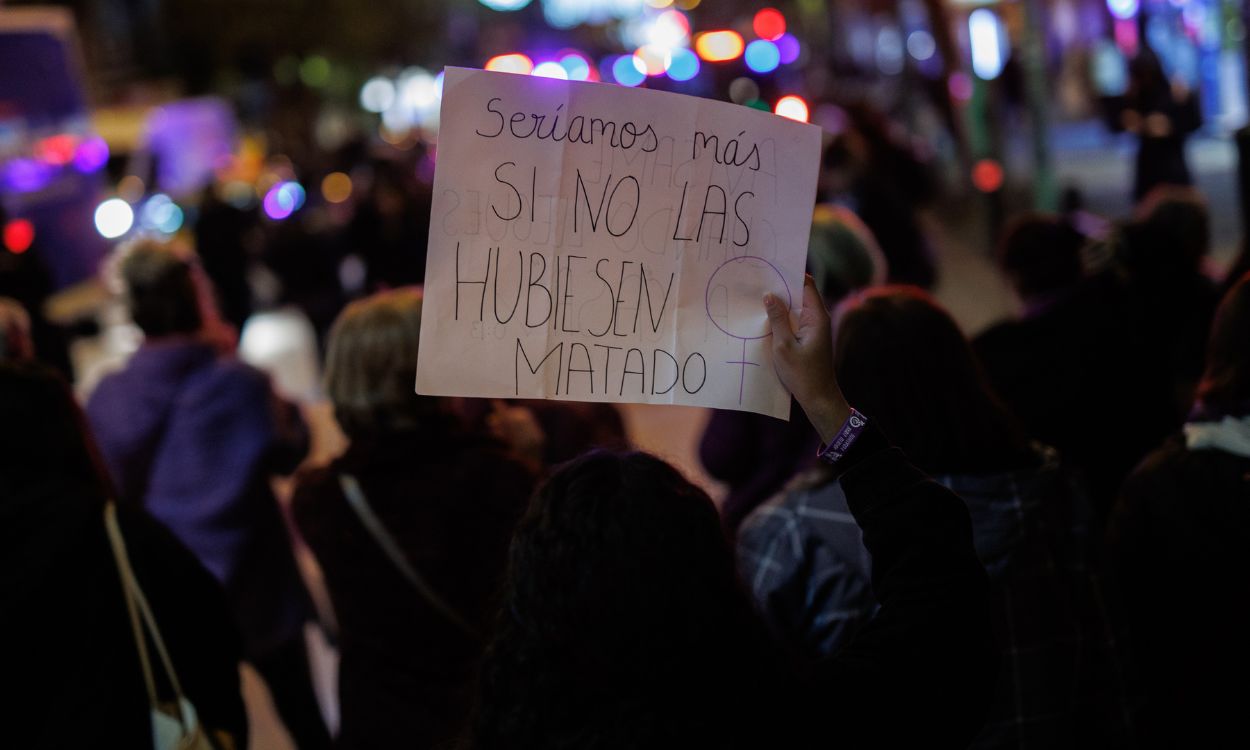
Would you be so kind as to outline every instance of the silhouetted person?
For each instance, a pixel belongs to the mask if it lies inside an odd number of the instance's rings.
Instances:
[[[1191,414],[1181,431],[1148,456],[1126,481],[1109,528],[1109,562],[1119,596],[1124,635],[1141,667],[1139,676],[1145,699],[1140,740],[1145,748],[1235,747],[1250,737],[1242,717],[1244,677],[1250,669],[1250,599],[1245,582],[1250,579],[1250,275],[1246,274],[1222,301],[1210,334],[1205,370]]]
[[[739,748],[828,746],[949,747],[965,745],[981,726],[993,666],[984,575],[973,550],[967,510],[955,496],[917,471],[872,423],[852,414],[833,377],[828,313],[809,278],[796,331],[783,301],[767,297],[775,367],[826,442],[854,426],[859,437],[837,461],[852,513],[864,529],[873,557],[874,587],[883,604],[879,614],[845,650],[803,676],[775,648],[742,589],[714,507],[708,496],[659,459],[643,454],[594,452],[559,469],[538,491],[513,540],[499,621],[482,673],[474,746],[481,749],[706,747]]]
[[[338,422],[352,442],[344,455],[326,466],[300,472],[292,504],[297,526],[321,566],[339,628],[341,729],[340,748],[444,747],[462,733],[471,703],[473,682],[502,578],[508,542],[534,483],[529,471],[511,457],[503,444],[466,428],[445,399],[417,395],[413,389],[421,321],[421,292],[402,288],[350,304],[335,324],[330,334],[325,385]],[[362,502],[380,529],[360,514]]]
[[[1149,334],[1162,361],[1153,366],[1162,368],[1172,381],[1174,408],[1179,420],[1192,401],[1194,388],[1203,371],[1204,345],[1219,298],[1218,286],[1203,273],[1203,265],[1210,248],[1210,218],[1206,203],[1196,189],[1161,186],[1150,193],[1137,209],[1134,219],[1123,228],[1116,252],[1116,261],[1128,280],[1136,314]]]
[[[1023,302],[1023,317],[995,325],[974,339],[973,347],[993,388],[1030,436],[1059,450],[1067,465],[1079,470],[1090,487],[1095,509],[1092,538],[1099,538],[1106,513],[1123,478],[1148,450],[1175,426],[1171,379],[1163,362],[1159,337],[1144,325],[1131,286],[1119,272],[1107,271],[1085,279],[1080,278],[1080,255],[1083,239],[1058,217],[1027,216],[1010,224],[998,249],[998,260]]]
[[[854,295],[837,308],[833,358],[838,380],[848,399],[864,410],[916,465],[959,496],[971,512],[974,546],[990,577],[990,607],[1000,651],[998,688],[989,719],[971,747],[1104,747],[1123,736],[1117,661],[1108,639],[1102,603],[1084,557],[1090,510],[1087,497],[1063,470],[1055,450],[1029,442],[989,388],[965,338],[949,315],[920,290],[908,287],[883,287]],[[826,465],[822,465],[797,480],[785,494],[762,506],[745,521],[737,539],[741,571],[777,639],[807,662],[831,655],[848,645],[878,610],[870,573],[874,561],[848,505],[847,495]]]
[[[879,244],[889,265],[889,281],[930,288],[937,280],[932,248],[918,221],[917,210],[934,197],[935,182],[928,166],[909,144],[902,142],[891,133],[891,125],[884,115],[867,105],[846,106],[847,126],[827,148],[823,161],[823,199],[846,204],[867,225]]]
[[[142,507],[167,526],[223,584],[244,638],[247,658],[264,677],[282,720],[301,749],[328,746],[329,740],[312,688],[302,628],[311,615],[311,604],[298,573],[284,521],[269,484],[272,473],[291,472],[306,453],[307,434],[294,407],[276,398],[266,375],[218,351],[205,337],[207,283],[198,282],[191,266],[173,247],[143,240],[125,250],[118,264],[132,317],[146,338],[123,370],[103,378],[87,403],[87,412],[122,503]]]
[[[7,360],[0,354],[0,604],[0,637],[7,646],[3,673],[15,688],[4,700],[4,744],[17,748],[106,747],[145,748],[154,746],[152,710],[117,565],[105,531],[105,505],[111,494],[82,416],[65,381],[40,364]],[[149,603],[184,694],[197,712],[200,727],[218,743],[228,734],[237,748],[246,747],[248,729],[238,674],[242,647],[220,586],[187,549],[139,508],[121,507],[116,516],[135,578]],[[159,701],[173,701],[174,695],[149,642]]]
[[[1135,201],[1143,198],[1158,185],[1190,185],[1192,180],[1185,158],[1184,146],[1187,136],[1200,128],[1202,123],[1201,114],[1196,95],[1182,84],[1168,80],[1158,56],[1146,46],[1130,63],[1130,80],[1120,124],[1126,131],[1136,134],[1140,140],[1136,164],[1133,197]]]

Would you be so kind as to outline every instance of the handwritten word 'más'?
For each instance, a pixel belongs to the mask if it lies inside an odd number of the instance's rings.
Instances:
[[[697,160],[703,151],[710,149],[714,159],[717,164],[739,167],[745,166],[754,171],[758,171],[762,168],[758,144],[752,144],[749,150],[745,150],[745,145],[738,140],[745,135],[746,130],[738,132],[737,137],[726,140],[722,145],[719,136],[714,134],[709,135],[701,131],[696,131],[692,139],[692,159]]]
[[[490,116],[487,124],[475,130],[477,135],[487,138],[496,138],[507,132],[514,138],[523,140],[533,138],[558,142],[566,140],[571,143],[594,144],[605,139],[612,148],[628,150],[638,147],[641,151],[649,153],[657,151],[659,140],[651,124],[641,127],[631,121],[621,123],[596,117],[587,117],[579,114],[569,117],[560,104],[553,113],[530,113],[523,111],[514,111],[507,117],[496,105],[502,101],[502,97],[493,97],[485,105]]]

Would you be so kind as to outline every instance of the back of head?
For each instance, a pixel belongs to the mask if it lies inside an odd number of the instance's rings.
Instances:
[[[1141,282],[1165,284],[1197,275],[1210,246],[1210,216],[1205,200],[1196,189],[1180,186],[1160,186],[1146,196],[1135,212],[1134,220],[1123,228],[1119,259],[1133,278]]]
[[[413,428],[441,415],[443,411],[440,400],[416,394],[414,390],[421,322],[422,296],[418,289],[406,288],[379,293],[348,305],[333,324],[327,345],[326,390],[343,432],[353,439]]]
[[[665,747],[695,724],[708,721],[711,707],[755,676],[768,640],[736,578],[731,553],[710,498],[663,461],[642,453],[599,452],[590,453],[560,468],[538,492],[514,537],[500,623],[484,667],[477,735],[480,748],[550,748],[558,736],[566,747]]]
[[[1000,265],[1010,278],[1018,293],[1024,298],[1055,293],[1070,287],[1080,280],[1083,272],[1080,254],[1085,239],[1068,223],[1058,216],[1042,214],[1025,214],[1012,221],[1002,236],[998,249],[998,258]]]
[[[200,330],[202,321],[198,297],[189,262],[170,244],[148,239],[143,239],[119,248],[120,257],[118,267],[132,318],[148,338],[156,338],[165,336],[194,334]]]
[[[68,481],[96,485],[104,478],[84,418],[66,382],[52,370],[38,363],[0,360],[0,499],[13,497],[36,486]]]
[[[839,382],[849,402],[877,422],[894,443],[903,449],[914,463],[931,473],[992,473],[1019,467],[1029,454],[1027,441],[993,394],[968,343],[951,317],[920,289],[898,286],[877,288],[852,296],[837,309],[833,360]]]
[[[810,234],[807,265],[826,304],[833,304],[852,291],[883,283],[887,275],[886,260],[870,229],[850,210],[835,204],[820,204],[815,208]]]
[[[1212,417],[1224,415],[1245,416],[1250,414],[1250,273],[1246,273],[1227,293],[1216,312],[1208,345],[1205,371],[1197,391],[1197,399],[1201,412]]]

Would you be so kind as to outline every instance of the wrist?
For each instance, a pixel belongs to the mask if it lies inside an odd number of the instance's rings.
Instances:
[[[833,393],[828,393],[801,403],[809,419],[824,444],[832,441],[841,427],[851,415],[851,409],[839,390],[834,389]]]

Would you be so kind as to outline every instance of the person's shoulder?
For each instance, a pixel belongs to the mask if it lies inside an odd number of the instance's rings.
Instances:
[[[1126,477],[1121,489],[1121,495],[1131,500],[1155,496],[1167,491],[1165,487],[1178,477],[1186,464],[1192,461],[1194,456],[1186,447],[1182,435],[1172,435],[1159,446],[1147,454]]]
[[[749,545],[764,543],[788,531],[803,534],[817,524],[831,521],[855,524],[846,505],[845,496],[839,485],[821,465],[800,473],[779,493],[752,511],[738,528],[739,543]]]

